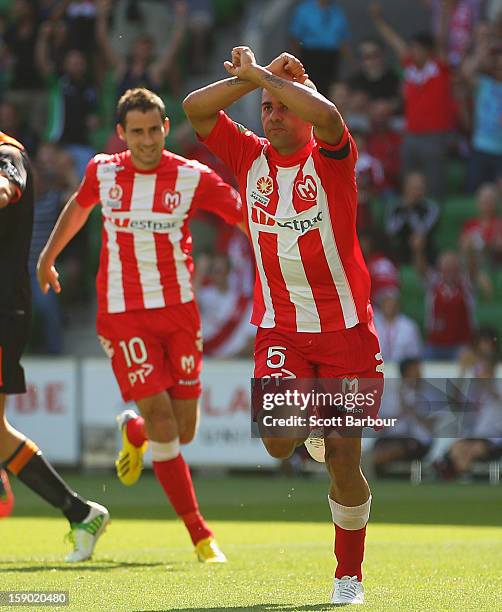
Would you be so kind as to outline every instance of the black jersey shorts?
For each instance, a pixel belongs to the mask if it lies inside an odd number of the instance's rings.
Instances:
[[[6,314],[0,313],[0,393],[7,394],[13,394],[24,393],[26,389],[24,371],[20,363],[21,357],[29,338],[30,328],[30,316],[29,312],[20,311],[10,314]]]

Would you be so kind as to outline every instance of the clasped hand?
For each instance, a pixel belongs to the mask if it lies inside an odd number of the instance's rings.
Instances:
[[[302,63],[294,56],[285,52],[281,54],[265,67],[258,65],[253,51],[248,46],[241,46],[232,48],[231,61],[225,61],[224,66],[228,73],[233,76],[243,80],[252,81],[259,79],[260,71],[264,68],[276,76],[289,80],[304,83],[308,76]]]

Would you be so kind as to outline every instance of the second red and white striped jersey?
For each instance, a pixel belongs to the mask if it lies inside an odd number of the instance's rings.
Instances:
[[[130,151],[111,155],[101,154],[94,157],[89,163],[83,180],[75,197],[80,206],[89,207],[101,202],[103,219],[102,246],[97,281],[98,311],[111,313],[156,308],[192,301],[194,297],[191,280],[193,269],[191,250],[192,240],[188,226],[189,219],[197,207],[202,208],[218,214],[231,224],[242,222],[242,208],[239,194],[208,167],[164,150],[161,161],[157,167],[150,171],[139,170],[132,163]]]
[[[370,280],[356,234],[357,190],[355,176],[357,149],[346,127],[341,143],[335,147],[312,138],[304,148],[289,156],[281,156],[268,141],[232,121],[222,110],[214,129],[203,142],[233,170],[237,177],[256,262],[257,274],[252,322],[260,327],[303,332],[334,331],[351,327],[370,319]]]

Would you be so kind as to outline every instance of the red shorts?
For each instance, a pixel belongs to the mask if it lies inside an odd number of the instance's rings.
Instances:
[[[259,328],[256,337],[254,356],[255,362],[254,379],[281,379],[283,387],[311,389],[313,381],[320,381],[314,385],[319,389],[336,393],[364,393],[371,390],[374,398],[371,403],[363,406],[364,416],[376,417],[379,410],[383,388],[383,363],[377,334],[372,320],[367,323],[361,323],[352,328],[338,331],[318,333],[294,332],[282,332],[275,329]],[[293,379],[307,379],[302,382]],[[323,382],[318,379],[331,379]]]
[[[202,364],[202,339],[199,313],[195,301],[159,309],[148,309],[114,314],[100,313],[97,318],[97,333],[103,348],[111,360],[112,367],[124,401],[139,400],[167,390],[172,398],[183,399],[199,398],[201,392],[200,375]]]
[[[361,323],[352,328],[331,332],[316,333],[296,332],[282,332],[275,329],[259,328],[257,333],[254,354],[255,365],[254,378],[260,378],[271,376],[301,378],[382,378],[382,358],[377,334],[372,321],[368,323]]]

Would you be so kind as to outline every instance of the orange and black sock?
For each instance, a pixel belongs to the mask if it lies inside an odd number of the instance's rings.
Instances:
[[[82,522],[88,514],[90,509],[86,501],[73,491],[68,486],[43,456],[39,448],[31,440],[25,439],[16,450],[4,463],[5,468],[33,491],[54,507],[60,509],[66,518],[71,522]]]

